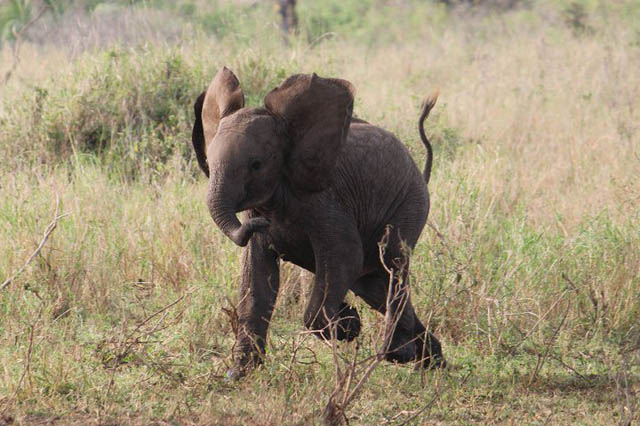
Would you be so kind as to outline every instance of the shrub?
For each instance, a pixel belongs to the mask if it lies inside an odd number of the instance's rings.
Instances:
[[[111,170],[133,179],[142,171],[160,171],[174,155],[184,159],[183,167],[191,167],[191,128],[193,121],[192,103],[223,63],[210,64],[207,59],[195,60],[176,47],[168,49],[125,50],[121,48],[114,48],[95,54],[86,54],[77,63],[69,74],[55,77],[16,96],[6,97],[0,107],[0,154],[9,160],[2,165],[10,170],[23,166],[30,167],[38,163],[47,166],[58,164],[74,156],[89,154],[95,156]],[[242,81],[248,105],[260,105],[266,93],[295,69],[288,70],[270,60],[249,53],[235,52],[233,58],[224,64],[233,68]]]
[[[584,5],[575,1],[567,5],[563,12],[564,22],[576,36],[581,35],[593,31],[591,27],[588,23],[589,15]]]
[[[5,129],[0,135],[0,146],[12,151],[9,158],[28,163],[36,158],[47,164],[53,164],[74,154],[87,153],[103,156],[109,165],[116,167],[133,177],[135,170],[144,165],[156,168],[175,152],[187,153],[179,136],[184,135],[190,121],[188,106],[197,94],[196,82],[201,80],[197,68],[187,65],[182,55],[176,50],[163,51],[147,50],[139,54],[115,48],[96,55],[86,55],[68,76],[62,76],[26,92],[15,110],[5,103],[5,109],[12,112],[3,121]]]

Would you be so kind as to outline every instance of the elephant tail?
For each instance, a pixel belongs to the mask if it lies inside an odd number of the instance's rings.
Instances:
[[[433,94],[424,100],[422,106],[422,111],[419,120],[419,131],[421,139],[427,150],[427,155],[425,168],[423,173],[426,185],[429,183],[432,167],[433,157],[433,153],[431,145],[424,131],[424,122],[432,109],[436,103],[438,96],[438,89]]]

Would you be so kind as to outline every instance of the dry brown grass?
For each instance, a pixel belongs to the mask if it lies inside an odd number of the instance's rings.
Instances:
[[[195,93],[222,63],[236,71],[253,105],[287,73],[312,72],[349,79],[356,88],[356,114],[398,134],[421,165],[425,154],[416,129],[421,97],[439,87],[441,98],[426,126],[435,148],[431,220],[413,256],[412,297],[421,317],[432,325],[452,366],[448,373],[423,375],[386,363],[379,364],[345,414],[353,424],[399,424],[419,413],[418,422],[438,424],[571,423],[607,424],[638,420],[639,365],[640,206],[640,73],[639,31],[623,12],[629,1],[588,9],[590,32],[576,35],[565,22],[562,5],[540,0],[531,10],[518,9],[504,14],[463,10],[451,12],[430,4],[415,7],[427,13],[423,26],[389,20],[385,42],[366,42],[376,34],[336,33],[310,45],[304,35],[285,50],[267,22],[256,23],[259,45],[241,34],[222,40],[197,33],[169,48],[199,80],[186,85]],[[323,343],[300,335],[308,275],[290,266],[283,268],[282,291],[272,325],[266,365],[240,384],[222,380],[234,339],[224,309],[236,299],[239,253],[213,226],[204,204],[205,181],[177,153],[160,169],[140,167],[145,172],[132,179],[107,165],[98,154],[77,152],[56,164],[33,161],[44,141],[7,139],[6,127],[0,128],[0,153],[18,153],[0,166],[0,282],[20,268],[39,243],[55,209],[56,193],[64,216],[38,256],[0,296],[0,424],[10,418],[26,424],[49,421],[61,423],[302,424],[317,423],[335,384],[333,353]],[[49,89],[83,87],[89,80],[72,81],[71,71],[103,59],[92,53],[75,62],[75,50],[54,44],[24,44],[17,76],[1,89],[0,120],[11,115],[17,102],[35,86]],[[352,344],[335,347],[346,360],[373,356],[385,323],[362,303],[354,299],[364,322],[358,354]],[[146,38],[162,46],[169,40],[148,29],[162,27],[161,12],[147,16],[138,11],[126,16],[157,23],[126,39],[132,60],[142,60],[132,45]],[[189,137],[188,125],[178,119],[171,132]],[[10,51],[1,50],[0,75],[9,65]],[[70,104],[62,103],[60,115],[73,118]],[[147,68],[163,63],[150,53]],[[115,69],[108,77],[126,81]],[[14,149],[16,144],[29,144],[29,150]],[[130,115],[133,102],[122,107]],[[396,14],[410,3],[400,2]]]

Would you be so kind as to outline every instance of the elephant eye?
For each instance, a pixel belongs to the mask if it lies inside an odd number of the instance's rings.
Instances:
[[[250,167],[252,171],[256,171],[258,170],[262,167],[262,163],[258,160],[255,160],[251,163]]]

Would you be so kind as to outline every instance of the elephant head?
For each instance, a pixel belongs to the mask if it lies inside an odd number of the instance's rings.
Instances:
[[[236,215],[240,211],[259,208],[267,204],[278,190],[292,191],[297,196],[324,190],[331,184],[331,177],[342,146],[347,136],[352,114],[353,96],[351,85],[347,81],[300,74],[291,76],[278,87],[267,94],[264,100],[265,108],[244,108],[244,96],[238,80],[231,70],[224,67],[216,74],[207,90],[198,97],[194,106],[195,118],[192,140],[199,166],[209,178],[207,204],[214,222],[236,245],[245,246],[254,232],[262,231],[270,225],[264,217],[254,217],[241,224]]]

